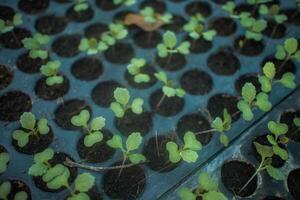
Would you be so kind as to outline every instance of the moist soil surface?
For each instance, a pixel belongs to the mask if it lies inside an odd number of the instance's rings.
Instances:
[[[1,90],[9,86],[10,82],[11,83],[13,79],[14,74],[13,76],[13,71],[4,65],[0,64],[0,90]]]

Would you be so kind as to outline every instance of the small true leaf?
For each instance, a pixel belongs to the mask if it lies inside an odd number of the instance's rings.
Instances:
[[[274,153],[273,152],[272,147],[266,145],[262,145],[256,142],[254,142],[255,147],[259,155],[263,158],[268,158],[272,157]]]
[[[129,91],[125,88],[116,88],[114,92],[114,97],[116,101],[122,105],[126,105],[129,101],[130,97]]]
[[[130,151],[138,149],[140,145],[142,142],[142,137],[140,133],[138,132],[133,132],[135,133],[131,133],[128,137],[126,141],[126,148],[129,153]]]
[[[88,192],[95,184],[95,180],[94,176],[93,176],[89,173],[83,173],[79,175],[78,175],[76,179],[75,180],[75,187],[76,191],[83,192]]]
[[[145,159],[144,155],[136,153],[137,154],[131,154],[129,155],[129,159],[131,163],[136,164],[143,162],[147,161],[146,160],[146,157]]]
[[[282,180],[285,180],[285,177],[283,173],[278,169],[273,167],[274,166],[268,165],[266,169],[269,175],[275,179],[276,180],[280,180],[278,181]]]

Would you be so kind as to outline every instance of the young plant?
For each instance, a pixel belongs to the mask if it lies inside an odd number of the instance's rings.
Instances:
[[[21,14],[16,13],[13,17],[12,21],[8,20],[5,21],[5,20],[0,19],[0,32],[1,34],[6,33],[13,30],[16,26],[21,25],[23,23],[22,16]]]
[[[276,74],[276,70],[275,66],[273,62],[268,62],[264,65],[263,70],[263,75],[259,75],[258,79],[261,85],[261,90],[266,93],[267,93],[271,92],[273,84],[279,83],[283,85],[284,87],[292,89],[296,87],[295,78],[294,74],[290,72],[284,73],[280,80],[274,80],[275,74]]]
[[[4,152],[0,153],[0,174],[4,173],[7,169],[8,162],[10,161],[10,157],[8,153],[7,152]]]
[[[43,60],[48,58],[48,52],[49,51],[45,50],[44,45],[48,44],[50,40],[50,37],[47,35],[43,35],[39,33],[37,33],[31,38],[26,38],[22,40],[23,46],[27,49],[29,50],[29,56],[34,59],[41,58],[39,59],[43,59]]]
[[[44,65],[41,66],[40,71],[43,75],[47,77],[46,82],[46,83],[48,86],[52,86],[56,84],[61,84],[65,81],[64,80],[63,76],[59,75],[59,69],[61,65],[61,62],[58,60],[54,60],[56,61],[49,61]]]
[[[294,125],[298,127],[300,127],[300,118],[299,117],[295,117],[293,120]]]
[[[70,172],[68,168],[61,164],[57,164],[53,166],[48,161],[52,159],[54,155],[54,151],[52,149],[48,148],[41,152],[34,155],[34,162],[35,162],[29,169],[28,174],[32,176],[38,177],[42,177],[42,180],[46,183],[47,187],[47,188],[55,190],[60,188],[65,187],[68,185],[68,180],[70,176]]]
[[[28,194],[24,191],[20,191],[16,193],[15,193],[13,198],[10,198],[8,197],[12,191],[13,188],[12,187],[11,183],[8,181],[3,182],[0,186],[0,199],[3,200],[13,199],[16,200],[27,200],[28,198]]]
[[[229,142],[229,140],[228,136],[224,133],[231,129],[232,118],[230,114],[228,113],[227,109],[224,109],[223,114],[223,119],[220,117],[215,118],[215,119],[211,124],[212,128],[219,132],[220,133],[219,140],[225,147],[227,147]]]
[[[196,162],[198,158],[198,153],[196,152],[202,149],[202,145],[196,138],[195,134],[192,132],[189,131],[185,133],[183,140],[184,140],[184,144],[180,147],[174,142],[171,141],[166,144],[166,148],[169,154],[169,160],[173,163],[177,163],[182,160],[181,159],[188,163],[192,163]]]
[[[248,39],[252,39],[256,41],[261,41],[263,37],[262,32],[267,26],[267,24],[265,20],[261,19],[256,19],[249,14],[251,13],[242,13],[240,16],[240,24],[245,28],[246,28],[245,38]],[[241,41],[240,46],[243,46],[243,42],[245,41]]]
[[[268,99],[268,95],[266,94],[267,93],[261,92],[257,94],[255,87],[252,83],[246,82],[242,89],[242,99],[238,102],[237,106],[238,108],[242,113],[243,118],[247,121],[251,121],[252,120],[254,116],[252,110],[253,107],[257,107],[261,110],[265,112],[269,111],[272,107],[272,105],[270,101]]]
[[[161,43],[157,45],[158,55],[159,57],[164,58],[169,56],[169,60],[171,56],[171,55],[175,53],[179,53],[180,54],[185,55],[189,54],[190,43],[187,41],[181,42],[183,43],[178,44],[176,36],[174,32],[168,31],[163,35],[163,43]]]
[[[145,156],[139,153],[134,153],[134,151],[138,149],[140,146],[142,142],[142,137],[140,133],[138,132],[132,132],[128,137],[126,141],[126,145],[124,147],[122,137],[119,135],[114,135],[111,139],[107,141],[107,145],[115,149],[120,149],[123,153],[123,165],[128,158],[130,162],[134,164],[139,164],[137,163],[145,162],[146,160]]]
[[[216,35],[216,31],[214,30],[205,30],[205,26],[204,21],[205,23],[205,19],[201,14],[197,13],[197,14],[191,17],[189,22],[188,23],[184,25],[183,30],[190,34],[188,35],[195,40],[199,39],[201,37],[206,40],[211,42]]]
[[[134,98],[131,104],[129,104],[130,96],[130,94],[128,90],[125,88],[116,88],[114,91],[114,97],[115,101],[110,104],[110,107],[111,109],[114,113],[117,118],[122,118],[127,110],[130,109],[131,109],[132,112],[138,115],[142,113],[143,111],[143,107],[144,100],[140,98]]]
[[[125,4],[123,5],[130,6],[136,3],[136,0],[113,0],[113,3],[116,5]]]
[[[101,142],[103,139],[103,134],[101,131],[105,125],[105,118],[101,117],[94,118],[89,125],[88,122],[90,119],[90,114],[88,110],[82,110],[79,114],[72,117],[71,119],[71,123],[75,126],[83,128],[86,135],[84,138],[84,145],[87,147],[91,147],[96,143]]]
[[[155,12],[155,11],[152,7],[148,7],[148,6],[144,8],[140,11],[140,14],[143,18],[145,23],[154,24],[159,23],[161,21],[165,24],[166,24],[170,23],[172,19],[172,15],[170,13],[166,13],[162,15],[159,14]]]
[[[41,135],[45,135],[49,133],[50,130],[47,119],[43,118],[37,121],[34,114],[30,112],[25,112],[21,115],[20,119],[21,129],[16,130],[14,131],[12,136],[14,140],[17,140],[17,143],[19,147],[23,147],[27,145],[29,141],[29,137],[31,136],[39,138]]]
[[[228,199],[223,193],[219,191],[219,188],[217,180],[215,180],[207,173],[202,173],[201,172],[198,178],[198,184],[199,184],[195,192],[191,191],[189,188],[183,187],[185,188],[180,189],[179,194],[180,199],[183,200],[194,200],[198,199],[207,200],[228,200]]]
[[[144,59],[140,59],[135,58],[131,59],[130,63],[127,67],[127,72],[133,76],[134,76],[134,82],[137,83],[146,83],[150,81],[150,76],[147,74],[141,73],[142,68],[145,67],[146,64],[146,60]]]
[[[73,6],[74,11],[79,12],[87,10],[89,6],[86,0],[76,0],[75,3],[74,8]]]
[[[278,24],[282,24],[287,20],[287,16],[285,14],[281,14],[280,11],[280,6],[278,5],[271,5],[271,7],[266,6],[268,5],[262,4],[259,8],[259,14],[265,17],[266,19],[275,21]]]
[[[286,62],[290,60],[294,60],[298,62],[300,62],[300,50],[298,46],[298,42],[297,39],[293,38],[288,38],[284,41],[284,45],[277,45],[276,48],[275,58],[279,60],[283,60],[284,61],[282,65],[281,65],[279,69],[281,69],[281,68]]]
[[[95,178],[89,173],[82,173],[76,177],[74,186],[73,187],[69,186],[68,182],[65,183],[67,183],[66,186],[68,189],[70,193],[70,197],[67,198],[67,200],[89,200],[90,198],[87,193],[95,184]]]

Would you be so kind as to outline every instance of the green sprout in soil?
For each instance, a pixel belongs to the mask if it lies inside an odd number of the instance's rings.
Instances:
[[[87,193],[95,184],[95,178],[89,173],[82,173],[76,177],[74,186],[73,187],[69,186],[68,181],[64,182],[66,183],[65,187],[67,187],[69,191],[71,196],[66,199],[69,200],[90,200],[90,198]]]
[[[273,5],[270,7],[269,7],[263,3],[259,8],[259,14],[265,17],[266,19],[275,21],[278,24],[282,24],[287,20],[287,16],[283,14],[280,13],[280,6],[278,5]]]
[[[261,41],[263,37],[262,31],[267,27],[267,22],[263,19],[256,19],[253,17],[252,17],[250,13],[242,13],[240,16],[240,25],[247,29],[245,35],[246,39],[252,39],[256,41]],[[243,46],[243,41],[241,41],[239,46]]]
[[[229,1],[225,3],[222,7],[222,9],[229,13],[230,17],[234,18],[238,18],[238,14],[235,10],[236,6],[235,2],[231,1]]]
[[[283,67],[285,63],[290,60],[294,60],[300,62],[300,50],[299,48],[297,39],[293,38],[288,38],[284,41],[284,45],[277,45],[276,48],[275,58],[279,60],[283,60],[283,64],[281,65],[279,69],[281,69],[282,65]]]
[[[147,74],[141,73],[142,68],[145,67],[146,63],[146,60],[141,58],[142,59],[134,58],[132,59],[131,59],[130,63],[127,67],[127,68],[128,73],[134,76],[134,82],[137,83],[146,83],[150,81],[150,76]]]
[[[139,164],[137,163],[145,162],[146,160],[145,156],[139,153],[133,153],[140,147],[143,138],[139,132],[132,132],[128,137],[126,141],[126,145],[124,147],[122,137],[119,135],[114,135],[111,139],[107,141],[107,145],[115,149],[119,149],[122,151],[123,155],[123,164],[125,163],[128,158],[130,162],[134,164]]]
[[[29,169],[28,174],[35,177],[41,177],[44,183],[45,182],[47,186],[47,188],[55,190],[60,188],[65,187],[68,185],[68,180],[70,176],[70,172],[68,168],[65,166],[61,164],[52,165],[48,162],[53,158],[54,154],[54,152],[52,149],[48,148],[41,152],[34,155],[34,163]]]
[[[180,147],[174,142],[171,141],[166,144],[166,148],[169,154],[169,160],[173,163],[177,163],[182,160],[181,159],[188,163],[192,163],[196,162],[198,158],[198,153],[196,152],[202,149],[202,145],[196,138],[195,134],[192,132],[189,131],[185,133],[183,140],[184,140],[184,144]]]
[[[86,0],[76,0],[75,2],[74,9],[73,7],[74,11],[79,12],[87,10],[89,6]]]
[[[144,100],[141,98],[137,98],[133,99],[132,103],[130,105],[129,102],[130,98],[130,94],[128,90],[125,88],[116,88],[114,91],[114,99],[115,101],[110,104],[110,107],[111,109],[114,113],[117,118],[122,118],[127,110],[130,109],[131,109],[132,112],[138,115],[142,113],[143,111],[143,106]]]
[[[190,190],[191,189],[185,187],[181,189],[180,188],[179,195],[180,199],[183,200],[195,200],[199,199],[206,200],[227,200],[227,197],[221,192],[220,192],[217,180],[213,179],[208,173],[203,172],[202,174],[201,172],[198,178],[198,186],[194,192]]]
[[[204,39],[211,42],[216,35],[216,31],[214,30],[205,30],[205,23],[204,25],[205,19],[201,14],[198,13],[191,17],[188,23],[184,25],[183,30],[190,34],[188,35],[195,40],[196,40],[202,37]]]
[[[5,20],[0,19],[0,33],[6,33],[13,30],[14,28],[15,27],[22,24],[23,23],[22,16],[22,15],[18,13],[14,15],[12,21],[8,20],[4,21]]]
[[[4,152],[0,153],[0,174],[5,172],[7,169],[8,162],[10,161],[10,157],[8,153],[7,152]]]
[[[88,110],[82,110],[79,114],[74,116],[71,118],[71,122],[74,126],[81,127],[86,135],[84,138],[84,145],[87,147],[91,147],[96,143],[101,142],[103,139],[103,133],[100,131],[104,128],[105,124],[105,118],[101,117],[94,118],[89,125],[88,122],[90,119],[90,114]]]
[[[113,3],[116,5],[124,4],[126,6],[130,6],[136,3],[136,0],[113,0]]]
[[[45,45],[50,42],[50,37],[47,35],[43,35],[39,33],[37,33],[31,38],[26,38],[22,40],[23,46],[27,49],[29,50],[29,56],[34,59],[41,58],[39,59],[43,59],[43,60],[48,58],[48,51],[44,49],[44,45]]]
[[[29,141],[30,137],[34,137],[38,138],[42,135],[44,135],[48,134],[50,130],[47,119],[43,118],[42,118],[37,121],[34,114],[30,112],[25,112],[21,115],[20,120],[21,128],[17,130],[14,131],[12,136],[14,140],[17,140],[17,143],[19,147],[23,147],[27,145]]]
[[[166,24],[170,23],[172,19],[172,15],[170,13],[166,13],[162,15],[159,14],[155,12],[155,11],[152,7],[148,7],[148,6],[144,8],[140,11],[141,16],[143,16],[144,22],[151,24],[155,24],[161,21],[165,24]]]
[[[273,62],[268,62],[264,65],[263,70],[263,75],[259,75],[258,79],[261,85],[261,90],[266,93],[267,93],[271,92],[272,88],[272,85],[278,83],[282,84],[284,87],[292,89],[296,87],[295,78],[294,74],[290,72],[288,72],[284,73],[280,80],[274,80],[275,74],[276,74],[276,70],[275,66]]]
[[[56,61],[49,61],[44,65],[41,66],[40,71],[43,75],[47,77],[46,82],[46,83],[48,86],[52,86],[56,84],[62,84],[64,80],[63,76],[60,76],[59,73],[59,69],[61,65],[61,62],[58,60],[54,60]]]
[[[212,128],[216,130],[216,131],[220,133],[219,140],[225,147],[227,147],[229,142],[229,138],[228,137],[225,133],[226,132],[229,130],[230,130],[232,121],[231,115],[228,113],[227,109],[224,109],[223,114],[223,119],[220,117],[216,117],[212,123],[211,124]]]
[[[252,110],[253,107],[257,107],[261,110],[265,112],[269,111],[272,107],[272,105],[270,101],[268,100],[268,96],[266,93],[262,92],[261,92],[257,94],[255,87],[252,83],[246,82],[242,89],[242,99],[238,102],[237,106],[240,111],[242,112],[242,116],[246,121],[250,121],[252,120],[254,116]]]
[[[187,41],[185,41],[179,44],[178,43],[175,33],[170,31],[167,31],[163,36],[163,43],[158,44],[157,46],[158,56],[162,58],[168,57],[169,55],[169,61],[171,58],[172,54],[177,53],[184,55],[190,54],[189,53],[190,43]]]
[[[3,200],[13,199],[16,200],[27,200],[28,198],[28,194],[24,191],[20,191],[16,193],[15,193],[13,198],[9,198],[10,193],[11,193],[13,188],[12,187],[11,183],[8,181],[3,182],[0,186],[0,199]]]

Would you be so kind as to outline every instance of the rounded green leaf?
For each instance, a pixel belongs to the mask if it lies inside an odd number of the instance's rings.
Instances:
[[[228,200],[226,196],[222,193],[217,191],[208,191],[207,193],[203,194],[202,199],[205,200]]]
[[[29,175],[34,176],[41,176],[47,172],[48,168],[46,165],[39,163],[35,163],[37,164],[34,164],[29,168],[28,173]]]
[[[43,151],[39,153],[36,153],[34,156],[34,162],[37,163],[43,163],[48,161],[53,158],[54,154],[54,153],[53,149],[49,148],[48,148]]]
[[[260,76],[259,75],[258,80],[261,85],[261,90],[266,93],[269,93],[272,89],[272,83],[268,77],[264,76]]]
[[[38,129],[39,133],[43,135],[49,133],[50,129],[48,125],[48,123],[47,119],[43,118],[39,120],[37,124]]]
[[[90,200],[90,197],[85,193],[79,193],[77,194],[76,194],[67,198],[67,200]]]
[[[248,82],[247,83],[246,82],[242,88],[242,96],[247,103],[250,104],[252,103],[256,96],[256,91],[255,87],[252,83]]]
[[[255,105],[261,110],[265,112],[269,111],[270,109],[271,111],[272,106],[271,102],[268,99],[268,95],[265,93],[261,92],[256,96],[256,100]]]
[[[94,118],[91,123],[91,130],[96,131],[98,131],[104,128],[106,121],[107,120],[103,117],[96,117],[98,118]]]
[[[167,31],[163,36],[163,41],[166,46],[170,49],[172,49],[176,46],[177,42],[177,39],[175,33],[171,31]]]
[[[220,134],[219,139],[220,142],[226,147],[227,147],[229,143],[229,139],[228,136],[223,133],[224,134]]]
[[[180,200],[196,200],[196,195],[191,191],[187,188],[182,188],[179,190],[179,194]]]
[[[18,141],[17,142],[17,143],[19,147],[23,147],[27,145],[29,141],[29,136],[30,134],[25,132],[21,130],[17,130],[13,132],[13,139]]]
[[[224,130],[223,126],[223,122],[221,118],[220,117],[216,117],[218,118],[215,118],[211,124],[212,128],[215,129],[217,129],[215,130],[222,133]]]
[[[117,148],[116,149],[118,148],[123,149],[122,139],[121,136],[117,135],[114,135],[111,139],[107,141],[107,145],[113,148]]]
[[[46,80],[46,84],[50,86],[52,86],[56,84],[62,84],[64,80],[62,76],[50,76],[52,77],[48,77]]]
[[[181,159],[180,153],[179,153],[178,149],[178,145],[176,143],[172,142],[168,142],[166,145],[166,148],[169,154],[169,160],[173,163],[178,163]]]
[[[286,177],[284,175],[279,169],[272,167],[274,166],[268,165],[266,169],[269,175],[276,180],[280,181],[281,179],[282,181],[285,180]]]
[[[282,123],[278,123],[274,121],[270,121],[269,123],[268,121],[268,127],[269,131],[275,135],[277,135],[277,136],[286,134],[288,130],[288,126],[286,124]]]
[[[288,72],[284,74],[283,75],[279,81],[284,87],[292,89],[296,87],[295,79],[295,75],[293,73],[289,72]]]
[[[197,161],[198,157],[198,156],[197,152],[196,152],[192,150],[184,150],[180,152],[180,157],[181,155],[182,159],[188,163],[193,163]]]
[[[284,149],[278,146],[278,145],[274,145],[272,146],[274,154],[278,155],[282,160],[288,160],[288,152]]]
[[[58,189],[62,187],[64,187],[68,185],[68,180],[70,176],[70,172],[68,168],[66,167],[64,167],[64,171],[61,175],[57,176],[49,182],[47,182],[47,187],[50,189]]]
[[[124,105],[128,104],[130,97],[129,91],[125,88],[116,88],[114,91],[114,97],[116,101],[122,105]]]
[[[276,71],[276,70],[275,66],[273,62],[266,62],[266,63],[263,68],[263,72],[266,77],[272,80],[274,78]]]
[[[87,147],[91,147],[96,143],[101,142],[103,139],[103,134],[101,132],[97,131],[92,133],[91,133],[85,136],[84,139],[84,145]]]
[[[276,48],[275,58],[279,60],[284,60],[286,56],[286,53],[284,47],[281,45],[277,45]]]
[[[191,52],[189,50],[191,45],[190,44],[188,41],[184,41],[186,42],[183,42],[179,45],[177,49],[179,53],[185,55],[187,55]]]
[[[134,76],[134,81],[137,83],[146,83],[150,81],[150,76],[146,74],[138,74]]]
[[[190,149],[196,151],[201,150],[202,148],[202,144],[198,141],[193,132],[187,131],[189,132],[186,132],[183,139],[184,141],[184,149]]]
[[[21,115],[20,120],[20,122],[22,127],[29,130],[33,130],[35,126],[36,120],[34,114],[30,112],[25,112]]]
[[[58,164],[53,167],[47,170],[45,174],[44,174],[42,178],[44,182],[48,182],[55,178],[56,177],[57,177],[63,174],[65,170],[66,167],[65,166],[61,164]]]
[[[3,182],[0,186],[0,199],[2,199],[6,200],[8,196],[11,191],[11,183],[8,181]]]
[[[144,100],[140,98],[137,98],[133,100],[131,107],[133,113],[137,114],[141,114],[143,111],[143,106]]]
[[[296,52],[298,47],[298,43],[297,39],[293,38],[289,38],[285,40],[284,45],[285,50],[287,51],[289,55],[290,55]]]
[[[79,175],[78,175],[76,179],[75,180],[75,190],[81,192],[88,192],[95,184],[95,177],[93,176],[89,173],[83,173]]]
[[[268,158],[272,157],[274,153],[273,152],[272,147],[266,145],[262,145],[256,142],[254,142],[255,147],[259,155],[263,158]]]
[[[300,127],[300,118],[297,118],[297,117],[293,119],[293,121],[295,125],[295,126]]]
[[[158,44],[157,46],[158,56],[164,58],[168,56],[168,51],[167,47],[163,44]]]
[[[126,148],[129,153],[130,151],[138,149],[140,145],[142,142],[142,137],[140,133],[138,132],[133,132],[135,133],[131,133],[128,137],[126,141]]]
[[[162,83],[167,84],[168,80],[167,81],[167,76],[165,72],[157,72],[159,73],[155,73],[154,75],[158,80],[164,82]]]
[[[121,106],[122,105],[116,102],[112,102],[114,103],[111,103],[110,108],[114,113],[116,117],[121,118],[123,117],[125,113],[124,108]]]
[[[175,95],[178,97],[183,98],[184,97],[186,93],[185,90],[182,89],[182,88],[179,88],[175,89]]]
[[[218,189],[218,182],[216,180],[212,179],[212,177],[207,173],[204,172],[200,173],[200,174],[198,178],[198,182],[200,186],[201,189],[208,191],[215,190],[217,191]]]
[[[3,153],[0,153],[0,174],[6,171],[8,162],[9,162],[10,158],[9,154],[5,152],[1,152]]]
[[[27,200],[28,198],[28,194],[26,192],[22,191],[19,192],[18,191],[14,197],[14,200]]]
[[[84,109],[84,110],[81,111],[78,115],[74,115],[71,119],[71,123],[75,126],[82,127],[86,127],[87,125],[88,120],[90,119],[90,115],[89,111]]]
[[[163,86],[162,90],[165,96],[166,95],[168,97],[174,97],[176,93],[176,90],[174,88],[167,86]]]
[[[246,101],[240,100],[242,101],[239,101],[237,105],[238,109],[242,112],[242,116],[244,120],[249,121],[251,121],[252,120],[254,116],[252,111],[249,105]]]
[[[147,161],[146,160],[145,156],[141,154],[130,154],[129,157],[130,162],[134,164],[138,164],[139,163]]]

